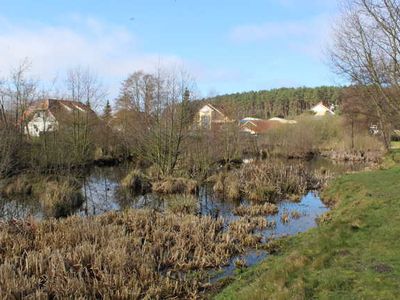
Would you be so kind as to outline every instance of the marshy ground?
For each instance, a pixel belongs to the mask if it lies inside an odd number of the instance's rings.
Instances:
[[[399,280],[400,276],[400,221],[399,217],[400,205],[399,189],[400,185],[400,157],[398,151],[392,155],[397,157],[397,163],[390,159],[390,168],[385,169],[346,175],[335,180],[324,193],[324,199],[329,200],[334,209],[320,219],[321,226],[283,241],[280,254],[272,257],[261,264],[236,277],[236,281],[215,298],[220,299],[264,299],[265,297],[273,299],[397,299],[400,292]]]
[[[118,182],[125,176],[117,176],[113,169],[110,177],[105,177],[98,173],[88,179],[83,190],[87,197],[85,202],[75,215],[64,219],[46,219],[41,213],[41,208],[36,205],[37,218],[21,216],[23,220],[16,220],[9,214],[0,225],[0,282],[2,297],[11,296],[16,298],[31,297],[63,297],[67,296],[100,298],[104,297],[133,299],[138,298],[196,298],[208,295],[211,283],[261,261],[270,252],[276,252],[277,246],[270,242],[275,238],[295,234],[316,226],[316,218],[328,210],[315,193],[308,193],[297,202],[281,199],[274,204],[258,200],[253,204],[242,197],[237,201],[221,198],[209,188],[201,187],[197,195],[167,195],[148,194],[134,197],[121,193]],[[29,209],[22,212],[29,216]]]

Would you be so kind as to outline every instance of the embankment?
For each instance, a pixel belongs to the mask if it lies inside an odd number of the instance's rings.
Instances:
[[[270,257],[261,264],[237,276],[232,284],[215,297],[219,299],[396,299],[400,292],[400,238],[400,167],[398,164],[389,169],[372,171],[345,175],[335,180],[322,195],[334,208],[330,213],[322,218],[320,226],[302,234],[282,241],[281,251]]]

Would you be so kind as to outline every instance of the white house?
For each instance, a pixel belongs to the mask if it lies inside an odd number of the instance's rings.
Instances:
[[[82,116],[88,113],[93,116],[95,116],[94,112],[91,108],[84,104],[76,101],[51,99],[47,99],[34,102],[25,112],[23,116],[22,125],[24,128],[24,133],[31,136],[37,137],[44,133],[56,131],[59,127],[60,123],[66,121],[72,117]]]
[[[57,130],[58,126],[58,123],[56,119],[53,114],[49,111],[48,112],[44,111],[37,111],[39,112],[35,112],[32,118],[26,125],[24,129],[25,134],[29,134],[31,136],[39,136],[41,133],[46,132],[51,132]]]
[[[222,111],[222,109],[218,108],[213,105],[209,104],[206,104],[198,111],[197,116],[197,122],[199,127],[202,128],[211,129],[216,125],[220,125],[226,123],[232,122],[232,120],[225,115]]]
[[[314,112],[315,116],[316,116],[335,115],[334,111],[334,107],[333,105],[329,108],[325,106],[322,102],[318,103],[318,104],[311,108],[311,111]]]

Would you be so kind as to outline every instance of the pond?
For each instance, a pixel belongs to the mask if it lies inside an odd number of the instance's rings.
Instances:
[[[161,196],[153,194],[134,196],[120,189],[119,184],[130,170],[129,164],[111,167],[94,167],[82,180],[82,194],[85,200],[81,206],[71,213],[84,217],[97,215],[112,211],[120,211],[131,208],[136,209],[148,208],[163,212],[168,206],[168,200]],[[310,191],[301,198],[299,202],[295,202],[283,199],[277,204],[279,212],[275,215],[264,217],[269,221],[275,222],[276,226],[270,227],[255,232],[262,237],[262,242],[266,242],[271,239],[284,236],[294,235],[317,226],[316,218],[329,210],[322,202],[317,192]],[[223,219],[226,227],[232,222],[241,218],[234,214],[235,208],[241,205],[246,206],[252,204],[244,198],[239,201],[228,201],[214,195],[210,186],[202,186],[197,196],[198,202],[197,214],[201,216],[209,216]],[[30,216],[39,219],[43,219],[45,215],[39,202],[31,198],[18,197],[11,199],[0,199],[0,220],[8,220],[14,218],[26,218]],[[235,261],[239,259],[245,262],[246,266],[250,266],[262,261],[267,255],[267,251],[249,249],[243,254],[231,259],[229,264],[221,269],[213,270],[209,273],[210,281],[214,282],[232,274],[236,269]],[[364,165],[344,164],[336,164],[324,159],[309,161],[307,166],[311,169],[325,169],[335,174],[362,169]],[[284,215],[289,217],[288,221],[283,220]]]
[[[152,194],[133,196],[123,191],[119,187],[119,183],[129,171],[130,165],[121,165],[112,167],[95,167],[91,169],[87,176],[82,179],[82,194],[85,200],[82,205],[71,213],[83,216],[99,215],[109,211],[118,211],[130,208],[149,208],[163,211],[166,206],[166,201],[162,197]],[[304,231],[310,226],[316,225],[311,221],[315,217],[314,210],[316,214],[322,213],[318,208],[324,206],[316,194],[310,193],[303,198],[300,203],[293,203],[288,201],[284,201],[279,204],[279,212],[287,211],[290,213],[293,209],[302,213],[301,222],[296,220],[282,226],[277,222],[277,234],[279,235],[281,231],[291,234],[295,233],[297,227]],[[209,215],[223,218],[228,222],[236,218],[233,213],[233,209],[239,205],[246,205],[249,203],[244,199],[237,202],[226,201],[215,196],[209,187],[205,186],[200,188],[198,196],[199,206],[198,215]],[[29,197],[16,196],[10,199],[0,199],[0,219],[24,218],[31,216],[37,219],[41,219],[45,216],[38,201]],[[312,169],[324,169],[336,174],[362,169],[365,165],[357,164],[337,164],[325,159],[316,159],[307,163],[308,167]],[[278,220],[281,217],[278,215],[274,217]]]

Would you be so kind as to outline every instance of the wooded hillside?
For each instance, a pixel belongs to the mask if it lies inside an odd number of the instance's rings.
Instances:
[[[341,96],[342,88],[331,86],[321,86],[323,87],[309,88],[305,87],[297,88],[281,88],[277,89],[228,94],[205,99],[205,101],[229,107],[233,106],[238,116],[249,116],[263,118],[269,118],[277,116],[281,116],[285,117],[298,115],[308,110],[314,105],[321,101],[327,104],[339,104]]]

